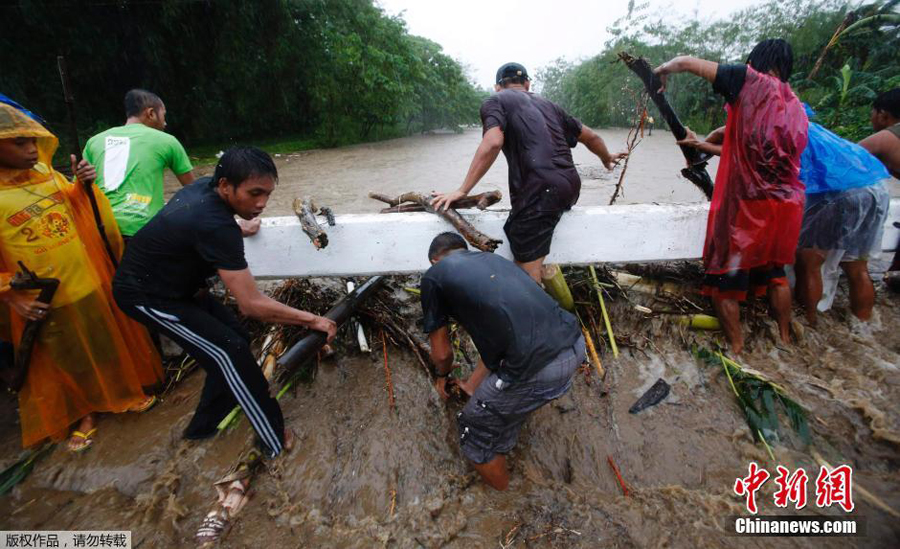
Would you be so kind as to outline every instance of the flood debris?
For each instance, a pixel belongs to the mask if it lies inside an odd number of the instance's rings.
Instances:
[[[492,252],[504,241],[492,238],[480,232],[457,212],[457,208],[449,208],[445,210],[435,210],[431,205],[431,198],[420,193],[412,192],[405,193],[393,198],[379,193],[369,192],[369,198],[387,203],[392,207],[401,205],[408,202],[422,208],[424,212],[433,213],[450,223],[469,243],[480,251]],[[484,204],[484,209],[490,201],[499,195],[499,190],[475,196],[480,197],[475,205]]]
[[[262,467],[262,454],[255,447],[245,452],[229,472],[213,484],[217,494],[217,501],[213,509],[207,513],[196,533],[195,537],[201,549],[208,549],[216,546],[228,533],[233,526],[235,519],[248,502],[251,496],[249,489],[252,478]]]
[[[391,378],[391,372],[388,360],[388,348],[384,332],[382,329],[381,336],[383,351],[386,390],[388,394],[389,404],[390,409],[393,410],[395,406],[394,387]]]
[[[754,439],[764,445],[771,459],[776,460],[769,441],[779,437],[779,423],[776,402],[787,415],[793,427],[805,445],[810,443],[810,432],[806,412],[798,402],[788,395],[784,388],[767,379],[762,373],[744,367],[727,357],[720,351],[712,351],[696,344],[692,344],[691,351],[698,359],[715,366],[721,366],[727,378],[746,420]]]
[[[312,243],[317,250],[324,249],[328,244],[328,237],[326,233],[319,223],[316,217],[317,208],[314,202],[309,198],[302,199],[298,198],[293,201],[293,209],[299,220],[303,231],[310,239]],[[323,208],[324,214],[328,220],[329,225],[334,225],[334,217],[330,209]]]
[[[629,408],[629,413],[636,414],[646,409],[659,403],[669,395],[671,387],[664,379],[660,378]]]
[[[612,470],[622,490],[624,496],[628,497],[630,493],[628,488],[624,481],[619,469],[611,456],[607,456],[607,461],[609,466]]]

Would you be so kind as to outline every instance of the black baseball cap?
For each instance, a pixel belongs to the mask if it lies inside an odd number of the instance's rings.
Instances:
[[[504,78],[510,78],[521,77],[530,80],[527,72],[524,66],[518,63],[513,62],[505,64],[499,68],[496,74],[496,83],[500,84]]]

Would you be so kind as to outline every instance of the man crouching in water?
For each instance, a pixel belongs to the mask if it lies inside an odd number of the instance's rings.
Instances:
[[[527,273],[508,260],[492,253],[469,251],[465,240],[456,233],[448,232],[436,236],[430,245],[429,258],[432,266],[422,278],[421,293],[425,332],[429,334],[432,361],[435,367],[436,389],[447,400],[447,377],[453,369],[454,356],[447,324],[451,317],[461,324],[470,335],[480,354],[478,365],[471,377],[456,384],[471,397],[457,417],[461,449],[487,484],[498,490],[505,490],[510,482],[505,458],[515,445],[519,430],[530,413],[567,392],[571,387],[574,374],[585,358],[585,342],[575,317],[561,308]]]

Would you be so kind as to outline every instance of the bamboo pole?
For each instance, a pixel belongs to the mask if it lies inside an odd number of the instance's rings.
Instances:
[[[552,264],[545,266],[542,275],[542,282],[547,293],[557,301],[563,309],[572,312],[575,308],[574,301],[569,287],[561,270],[558,265]]]
[[[601,310],[614,358],[617,358],[619,354],[609,316],[606,309],[602,291],[593,265],[589,266],[593,284],[598,297]]]

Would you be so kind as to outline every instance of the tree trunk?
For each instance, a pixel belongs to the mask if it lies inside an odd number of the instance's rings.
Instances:
[[[658,92],[661,86],[660,78],[655,74],[647,60],[642,57],[636,58],[625,52],[620,52],[618,56],[626,65],[630,69],[641,78],[649,96],[656,106],[677,140],[683,140],[687,135],[687,131],[664,96]],[[681,170],[682,175],[700,189],[710,201],[712,197],[713,183],[706,169],[709,156],[691,147],[681,146],[681,150],[689,166]]]

